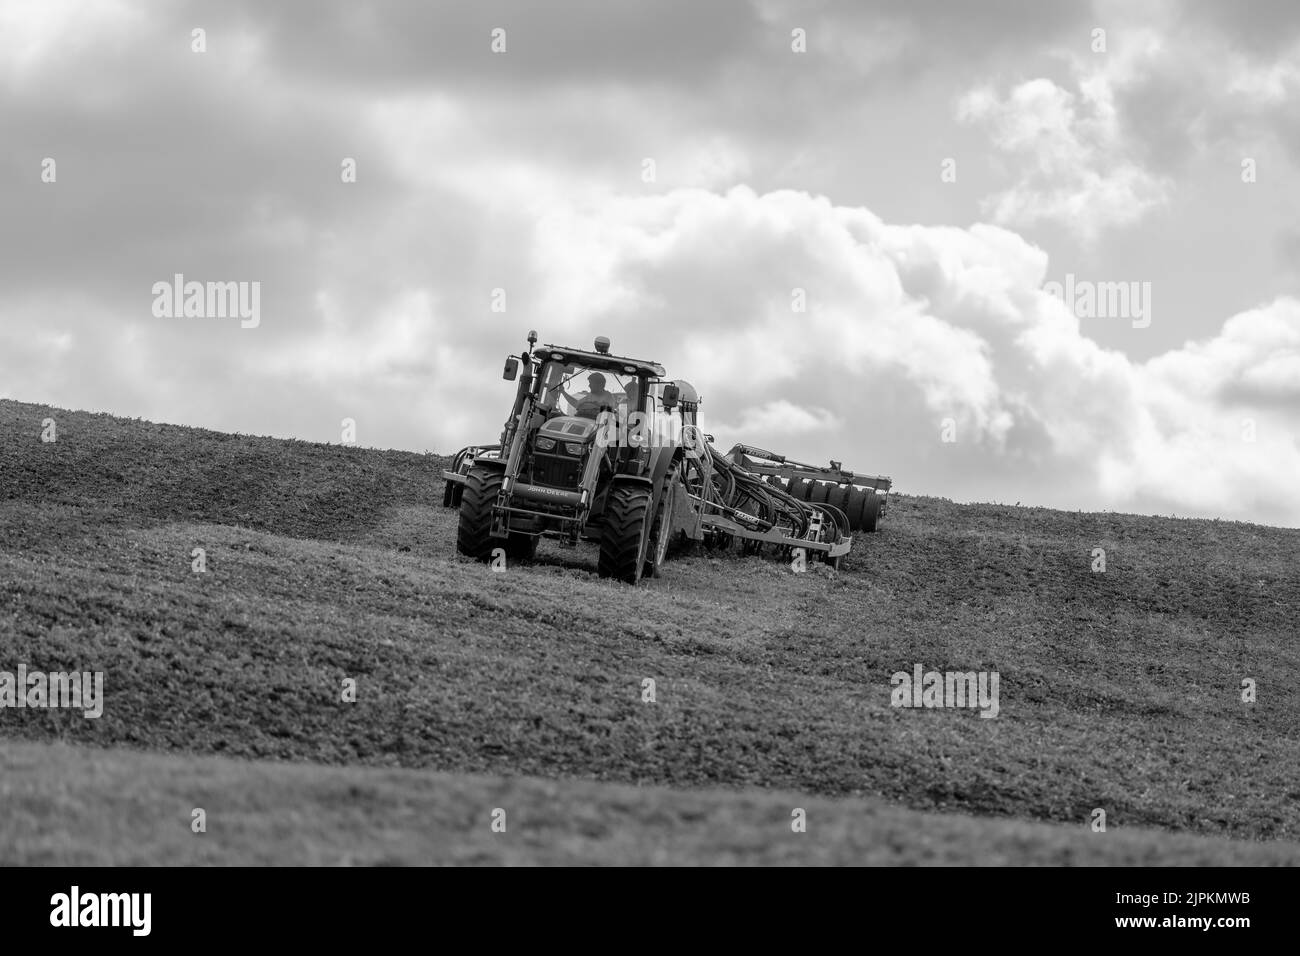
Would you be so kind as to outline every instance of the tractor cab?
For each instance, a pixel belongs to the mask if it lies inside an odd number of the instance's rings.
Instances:
[[[532,358],[538,363],[536,393],[537,406],[549,417],[568,415],[596,420],[603,411],[624,415],[643,410],[649,382],[663,377],[664,369],[657,364],[600,353],[591,353],[548,345],[534,349]]]
[[[533,349],[532,360],[537,363],[533,390],[535,413],[530,419],[525,451],[531,451],[534,459],[554,454],[570,465],[595,453],[604,460],[595,477],[638,471],[636,456],[627,454],[628,448],[649,444],[643,437],[655,418],[654,382],[661,380],[665,370],[655,363],[609,355],[607,339],[600,338],[595,353],[547,344]],[[573,468],[562,469],[566,487],[571,487]]]

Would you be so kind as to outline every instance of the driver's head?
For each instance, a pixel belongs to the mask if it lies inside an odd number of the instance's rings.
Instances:
[[[606,382],[605,377],[599,373],[592,373],[588,378],[588,384],[591,391],[605,391]]]

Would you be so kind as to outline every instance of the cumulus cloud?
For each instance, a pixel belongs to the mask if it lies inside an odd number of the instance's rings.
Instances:
[[[1167,198],[1172,185],[1167,179],[1153,174],[1125,154],[1110,87],[1103,72],[1083,81],[1074,93],[1043,77],[1019,84],[1003,97],[987,86],[968,92],[958,104],[958,119],[986,126],[997,149],[1018,159],[1016,183],[988,197],[982,206],[997,223],[1028,227],[1046,219],[1061,224],[1085,241],[1094,241],[1106,228],[1132,225]]]
[[[1137,444],[1107,449],[1104,471],[1106,491],[1117,494],[1127,487],[1137,500],[1162,498],[1195,514],[1265,513],[1280,523],[1300,526],[1300,505],[1294,492],[1300,473],[1300,432],[1296,425],[1300,404],[1300,299],[1284,298],[1230,318],[1217,336],[1162,355],[1134,368],[1134,379],[1142,412],[1131,433]]]
[[[546,340],[580,344],[607,333],[619,352],[657,360],[702,391],[704,424],[719,437],[896,476],[902,489],[962,498],[1230,515],[1300,524],[1283,485],[1297,474],[1294,272],[1266,285],[1246,235],[1290,264],[1295,240],[1284,156],[1263,153],[1254,194],[1222,193],[1222,167],[1181,188],[1188,153],[1230,156],[1226,188],[1234,188],[1240,142],[1299,144],[1294,5],[1269,6],[1266,25],[1205,10],[1199,16],[1014,0],[957,9],[942,0],[804,5],[775,0],[635,8],[584,0],[540,8],[530,1],[457,5],[178,2],[164,6],[109,0],[88,10],[64,0],[14,0],[0,8],[0,104],[8,146],[0,159],[0,395],[230,430],[338,441],[341,418],[355,418],[361,444],[446,451],[498,435],[513,387],[499,379],[500,358],[536,327]],[[1042,288],[1049,256],[1016,231],[1058,222],[1086,240],[1152,219],[1156,206],[1169,210],[1168,230],[1205,243],[1145,242],[1139,264],[1128,246],[1093,242],[1077,271],[1103,277],[1132,266],[1160,283],[1161,318],[1147,331],[1086,328]],[[178,272],[197,281],[261,280],[261,326],[151,316],[151,285]],[[940,155],[968,156],[988,139],[1007,182],[976,189],[977,175],[940,186]],[[1112,27],[1106,57],[1079,54],[1095,21]],[[988,189],[987,225],[914,225],[915,220],[969,223]],[[509,54],[490,53],[489,29],[508,28]],[[42,158],[58,157],[58,184],[40,181]],[[208,29],[208,53],[189,51],[193,26]],[[341,158],[357,159],[358,182],[340,183]],[[807,28],[807,54],[790,51],[791,28]],[[641,178],[645,157],[657,161],[656,181]],[[497,288],[509,299],[504,313],[490,309]],[[1068,235],[1053,255],[1079,253]],[[1003,72],[1010,51],[1025,74]],[[940,441],[949,419],[958,441]]]
[[[841,428],[843,423],[825,408],[806,408],[783,399],[779,399],[743,409],[739,423],[732,425],[720,424],[728,430],[742,434],[751,433],[768,435],[774,438],[805,435],[810,432],[827,432]]]
[[[1300,132],[1285,116],[1293,116],[1300,98],[1300,9],[1285,4],[1229,19],[1209,4],[1192,17],[1180,6],[1159,4],[1138,11],[1127,5],[1099,3],[1095,22],[1110,24],[1103,51],[1076,39],[1052,51],[1068,76],[1060,82],[1042,75],[1013,83],[1003,92],[987,81],[970,88],[956,101],[956,119],[986,132],[991,144],[1005,162],[1012,184],[986,196],[981,207],[996,222],[1018,228],[1054,222],[1089,244],[1106,231],[1132,226],[1173,199],[1180,173],[1194,157],[1225,147],[1253,157],[1277,143],[1300,157]]]
[[[1300,361],[1300,302],[1286,297],[1229,319],[1219,334],[1140,363],[1089,340],[1063,302],[1041,291],[1047,256],[1013,233],[987,226],[964,229],[887,225],[866,210],[836,207],[824,199],[790,191],[758,195],[742,186],[723,195],[695,190],[603,204],[584,213],[568,207],[545,222],[550,292],[569,304],[580,325],[624,330],[651,326],[667,347],[670,370],[688,368],[702,390],[705,417],[726,442],[742,440],[812,459],[840,458],[860,469],[924,476],[924,490],[962,498],[998,488],[1003,499],[1026,497],[1066,507],[1123,508],[1229,516],[1260,515],[1300,525],[1300,507],[1291,488],[1300,469],[1295,417],[1300,404],[1292,375]],[[807,312],[792,310],[791,289],[806,292]],[[956,424],[956,443],[941,440],[945,418]]]

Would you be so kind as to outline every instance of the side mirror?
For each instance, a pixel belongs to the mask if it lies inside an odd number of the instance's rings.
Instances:
[[[664,389],[662,396],[662,404],[665,409],[672,409],[678,405],[680,394],[680,388],[675,384],[668,384]]]
[[[519,369],[519,361],[517,357],[513,356],[509,356],[506,361],[503,373],[503,379],[509,381],[514,381],[517,377]]]

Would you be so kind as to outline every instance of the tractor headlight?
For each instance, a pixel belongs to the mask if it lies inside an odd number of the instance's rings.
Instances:
[[[536,448],[543,451],[550,451],[554,449],[556,444],[555,439],[541,437],[536,438]]]
[[[572,456],[579,457],[584,453],[586,446],[582,443],[572,443],[566,442],[563,447],[566,453]]]

